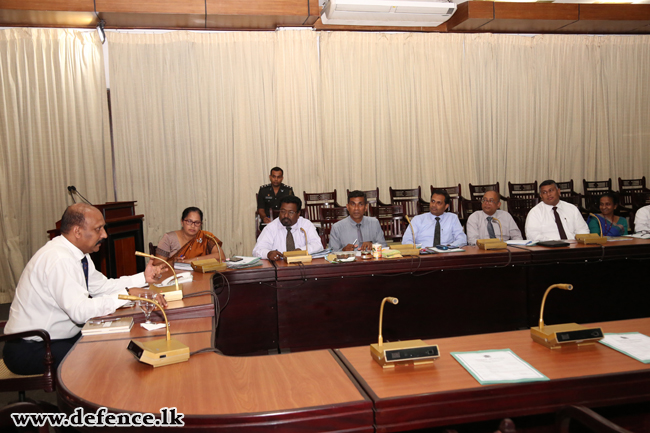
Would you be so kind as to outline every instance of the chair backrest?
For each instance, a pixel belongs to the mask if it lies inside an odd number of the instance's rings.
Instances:
[[[525,232],[525,223],[527,216],[529,212],[533,207],[539,203],[540,199],[539,197],[531,198],[514,198],[511,196],[508,202],[508,211],[511,215],[515,221],[523,236]]]
[[[324,207],[320,208],[320,221],[332,222],[336,222],[340,220],[344,219],[348,216],[348,212],[346,207],[336,206],[338,207]]]
[[[417,215],[420,212],[419,203],[423,201],[421,198],[421,188],[419,185],[417,188],[411,189],[394,189],[389,186],[389,191],[391,200],[391,204],[402,204],[404,207],[404,212],[410,217]]]
[[[638,193],[632,193],[632,201],[633,209],[636,210],[640,209],[640,208],[645,206],[650,205],[650,192],[642,192]]]
[[[594,212],[599,212],[599,204],[600,196],[607,192],[612,190],[612,182],[611,178],[606,181],[588,181],[583,178],[584,197],[585,207],[587,211]]]
[[[514,183],[508,182],[508,186],[509,194],[510,199],[514,198],[519,199],[531,199],[539,196],[538,186],[538,182],[536,181],[532,183]]]
[[[646,187],[646,183],[645,176],[640,179],[628,179],[626,180],[619,177],[618,180],[620,199],[620,205],[627,207],[633,207],[632,198],[632,194],[635,193],[650,192]]]
[[[384,236],[387,241],[400,242],[403,236],[403,231],[406,224],[404,220],[404,207],[400,204],[394,205],[379,206],[374,210],[376,219],[377,218],[384,233]]]
[[[305,217],[311,221],[317,221],[320,217],[320,209],[323,207],[339,207],[337,200],[337,191],[335,190],[331,192],[313,193],[307,193],[303,191],[304,202],[303,207],[305,210]]]
[[[473,200],[463,199],[461,203],[462,203],[462,211],[465,218],[468,218],[473,212],[482,210],[482,206],[480,200]]]
[[[480,200],[487,191],[495,191],[500,194],[499,181],[494,184],[476,185],[469,184],[470,197],[468,198],[471,200],[476,200],[480,201]],[[467,216],[469,215],[464,215]]]
[[[379,205],[385,205],[379,198],[379,188],[375,188],[377,189],[363,191],[366,195],[367,201],[369,205],[366,214],[368,216],[373,216],[372,208],[373,208]],[[346,192],[346,205],[347,203],[347,198],[350,193],[349,188]]]
[[[572,431],[570,427],[572,421],[576,421],[583,426],[587,427],[588,431],[595,433],[633,433],[615,424],[588,408],[583,406],[568,406],[559,410],[556,414],[556,431],[559,433],[569,433]]]
[[[450,198],[450,205],[448,211],[454,213],[461,218],[462,212],[461,200],[463,199],[461,189],[461,183],[456,186],[448,187],[434,187],[432,184],[430,187],[432,195],[434,190],[445,190],[449,194]],[[421,205],[422,213],[429,212],[428,205],[427,206]]]

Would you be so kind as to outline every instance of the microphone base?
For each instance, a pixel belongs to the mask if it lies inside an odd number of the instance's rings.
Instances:
[[[420,255],[420,249],[415,246],[417,245],[411,244],[397,244],[399,245],[391,246],[391,250],[396,250],[400,252],[402,256],[416,256]]]
[[[286,256],[286,253],[282,253],[285,255],[285,259],[287,263],[287,264],[298,263],[311,263],[312,261],[312,256],[310,255],[305,255],[307,254],[300,255]]]
[[[476,241],[479,249],[487,250],[502,249],[507,249],[507,244],[499,239],[493,239],[480,239]]]
[[[162,339],[160,340],[142,342],[131,340],[127,348],[140,362],[157,367],[188,361],[190,356],[189,347],[176,340],[170,340]]]
[[[553,349],[557,349],[581,346],[591,345],[602,339],[604,336],[601,328],[586,328],[575,323],[564,324],[545,326],[541,331],[538,326],[531,328],[531,338],[536,342],[546,347]]]
[[[214,272],[221,272],[227,270],[227,263],[220,262],[216,259],[208,259],[206,260],[196,260],[191,262],[191,266],[193,270],[199,272],[203,273]]]
[[[588,234],[577,234],[575,237],[578,243],[587,244],[596,244],[603,245],[607,243],[607,238],[594,233]]]
[[[393,368],[397,365],[421,365],[432,364],[434,360],[438,359],[440,356],[439,350],[437,345],[427,345],[423,340],[410,340],[385,343],[380,346],[378,343],[370,344],[370,352],[373,359],[384,368]]]

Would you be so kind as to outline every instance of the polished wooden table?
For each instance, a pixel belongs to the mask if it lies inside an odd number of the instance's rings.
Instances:
[[[138,362],[126,349],[129,339],[148,340],[153,335],[161,335],[162,331],[147,332],[136,325],[130,334],[112,334],[82,338],[64,360],[58,371],[58,386],[59,407],[69,413],[81,406],[87,414],[105,406],[111,412],[135,412],[159,414],[160,408],[173,407],[184,414],[185,430],[202,431],[215,429],[226,432],[250,432],[270,430],[324,432],[332,431],[373,432],[373,415],[371,402],[342,365],[337,356],[330,350],[261,357],[228,357],[212,353],[195,354],[187,362],[156,368]],[[174,338],[189,346],[191,351],[210,346],[212,322],[211,317],[172,321],[171,327]],[[117,431],[112,427],[105,427],[104,431]],[[102,428],[87,429],[94,431]]]
[[[368,346],[338,349],[337,353],[372,400],[375,408],[375,426],[377,432],[393,432],[432,427],[450,426],[495,419],[492,429],[496,429],[500,419],[556,412],[561,406],[578,404],[593,407],[620,405],[645,402],[645,413],[641,413],[643,429],[634,431],[650,431],[650,404],[650,365],[644,364],[601,344],[566,350],[551,350],[532,341],[529,330],[439,339],[427,342],[438,344],[441,352],[441,358],[431,366],[413,367],[401,367],[385,370],[372,360]],[[514,384],[482,386],[451,356],[449,352],[500,349],[509,348],[525,361],[548,377],[550,381]],[[603,332],[625,332],[638,331],[650,336],[650,318],[593,324],[602,327]]]

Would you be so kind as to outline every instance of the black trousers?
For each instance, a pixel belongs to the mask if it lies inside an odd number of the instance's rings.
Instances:
[[[45,370],[44,359],[45,361],[45,343],[42,341],[37,341],[19,339],[15,340],[6,341],[3,350],[3,360],[10,371],[16,374],[27,375],[42,374]],[[75,343],[81,336],[81,332],[75,336],[67,339],[51,340],[51,350],[54,360],[54,372]]]

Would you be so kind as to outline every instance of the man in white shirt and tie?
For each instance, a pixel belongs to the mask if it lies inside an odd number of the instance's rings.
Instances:
[[[540,184],[540,195],[542,202],[535,206],[529,213],[526,220],[525,229],[527,239],[533,241],[562,240],[570,240],[575,239],[575,234],[589,234],[589,228],[577,207],[560,199],[560,190],[557,185],[553,180],[546,180]]]

